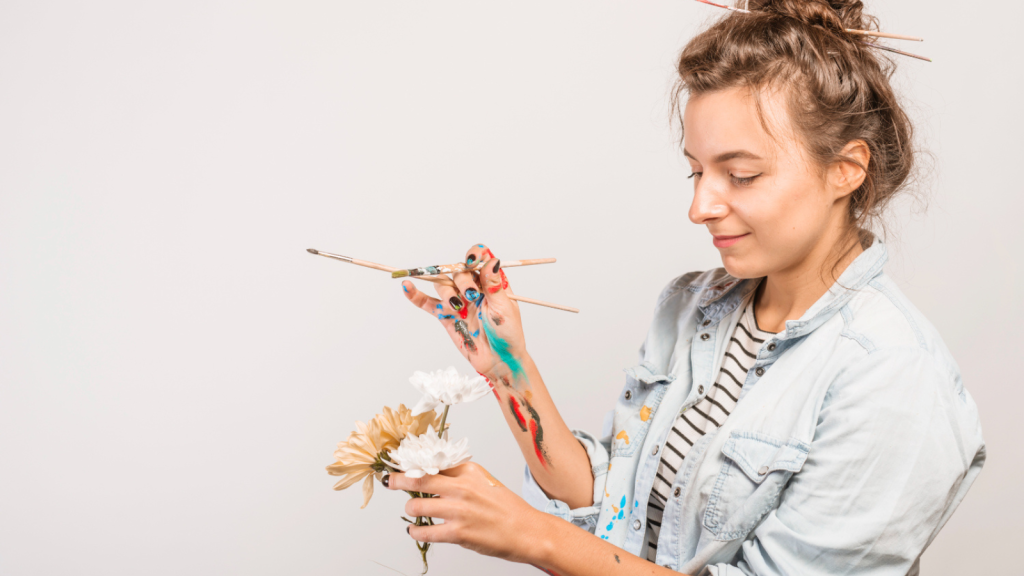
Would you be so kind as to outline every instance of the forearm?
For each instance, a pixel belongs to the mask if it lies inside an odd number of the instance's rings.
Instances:
[[[681,576],[679,573],[631,554],[596,536],[556,517],[539,513],[537,521],[538,529],[525,536],[528,540],[522,546],[528,550],[527,555],[530,564],[559,576],[582,576],[605,575],[640,576]]]
[[[527,354],[518,360],[522,371],[514,379],[504,375],[487,375],[492,383],[504,417],[520,448],[534,478],[550,497],[564,502],[573,509],[593,504],[593,477],[587,453],[560,416],[534,362]]]

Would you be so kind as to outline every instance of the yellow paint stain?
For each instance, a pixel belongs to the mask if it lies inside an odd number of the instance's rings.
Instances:
[[[647,406],[643,406],[640,412],[640,417],[643,422],[646,422],[650,417],[651,413],[651,409]]]
[[[612,506],[613,512],[614,514],[618,514],[619,509],[613,504]]]
[[[527,390],[522,393],[527,401],[532,401],[532,391],[528,390]]]
[[[629,439],[628,435],[625,430],[622,430],[616,437],[616,439],[620,440],[624,440],[625,444],[629,444]]]
[[[612,464],[613,463],[609,463],[608,468],[609,472],[611,470]]]
[[[610,492],[609,494],[606,490],[605,497],[610,497]]]

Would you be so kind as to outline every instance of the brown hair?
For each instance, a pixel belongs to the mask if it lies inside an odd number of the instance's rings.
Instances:
[[[877,19],[863,14],[863,2],[856,0],[749,0],[749,13],[730,12],[688,43],[680,54],[673,110],[682,125],[681,96],[685,93],[694,96],[736,87],[750,88],[767,132],[759,96],[770,89],[783,87],[788,98],[790,116],[809,156],[822,168],[842,159],[859,165],[867,172],[864,183],[850,195],[848,228],[832,251],[838,253],[836,265],[854,246],[855,239],[866,245],[871,236],[865,231],[877,223],[884,229],[881,213],[908,181],[914,167],[913,128],[889,82],[896,65],[863,42],[863,38],[847,33],[844,29],[877,30]],[[846,144],[858,139],[865,141],[871,154],[867,167],[839,153]]]

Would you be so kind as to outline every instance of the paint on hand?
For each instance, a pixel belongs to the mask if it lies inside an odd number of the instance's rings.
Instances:
[[[452,319],[456,318],[452,315],[448,314],[438,314],[438,319],[441,320]]]
[[[504,319],[500,316],[493,316],[489,318],[496,326],[500,326],[504,323]]]
[[[477,352],[477,347],[473,338],[469,332],[466,323],[462,320],[456,320],[454,327],[457,333],[458,333],[462,336],[465,347],[472,352]]]
[[[472,265],[476,260],[476,255],[471,253],[467,256],[466,263],[468,265]]]
[[[457,295],[450,297],[449,302],[453,309],[458,312],[461,319],[465,320],[468,316],[468,307],[466,307],[461,299]]]
[[[500,402],[501,399],[498,393],[497,389],[490,380],[490,379],[481,372],[477,371],[478,375],[485,378],[496,398]]]
[[[510,393],[508,402],[510,410],[521,430],[521,431],[525,432],[528,430],[525,419],[520,410],[520,406],[513,395]]]
[[[503,269],[499,271],[502,281],[502,286],[504,289],[508,289],[509,285],[507,278]],[[493,254],[489,248],[485,251],[489,258],[495,258],[494,254]]]
[[[614,556],[616,563],[621,563],[618,555],[616,553]]]
[[[622,430],[615,438],[618,440],[624,440],[624,441],[628,446],[629,442],[629,437],[625,430]]]
[[[650,417],[651,413],[651,408],[645,405],[642,408],[640,412],[640,417],[643,422],[647,422]]]
[[[524,381],[529,385],[528,381],[526,381],[524,370],[519,360],[511,353],[509,345],[506,341],[498,336],[491,328],[489,322],[484,322],[483,327],[493,352],[498,355],[499,359],[508,367],[511,372],[514,379]]]
[[[409,293],[409,291],[407,287],[403,284],[402,283],[402,288],[405,293]]]

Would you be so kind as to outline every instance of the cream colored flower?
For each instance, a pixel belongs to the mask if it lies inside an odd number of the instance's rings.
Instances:
[[[393,410],[389,407],[384,407],[384,413],[376,416],[375,420],[379,421],[382,431],[382,435],[398,444],[407,436],[411,435],[416,436],[426,433],[429,427],[433,426],[436,431],[440,424],[440,416],[433,411],[428,411],[416,416],[412,416],[412,411],[403,404],[400,404],[398,410]]]
[[[329,474],[343,478],[334,486],[334,490],[344,490],[365,477],[362,489],[364,500],[361,508],[365,508],[373,494],[373,481],[380,478],[382,474],[373,467],[378,455],[384,450],[390,451],[397,448],[400,441],[393,438],[389,433],[384,433],[379,418],[374,418],[368,425],[361,422],[356,422],[358,430],[351,433],[347,440],[339,443],[334,455],[336,459],[335,463],[326,467]]]

